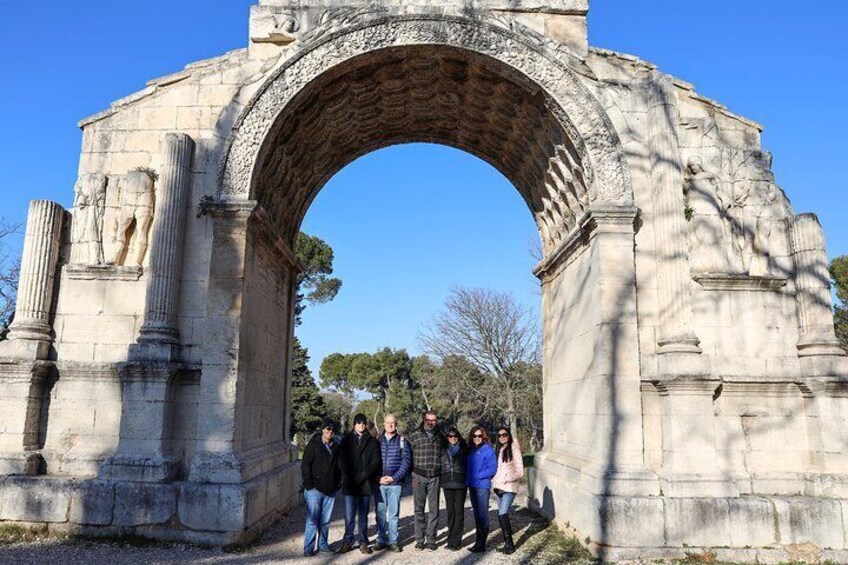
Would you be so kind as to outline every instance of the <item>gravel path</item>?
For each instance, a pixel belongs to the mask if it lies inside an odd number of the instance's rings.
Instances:
[[[502,543],[494,504],[490,508],[490,516],[493,532],[489,537],[489,551],[482,555],[472,554],[464,549],[455,552],[443,548],[446,541],[446,518],[444,508],[440,515],[441,528],[436,551],[414,549],[411,492],[405,492],[401,504],[400,536],[403,553],[377,552],[363,556],[358,550],[342,555],[320,554],[309,559],[302,556],[303,530],[306,511],[302,505],[288,514],[257,542],[241,553],[228,553],[218,549],[203,549],[186,545],[163,545],[135,546],[126,544],[82,541],[52,541],[0,546],[0,564],[35,564],[40,565],[93,564],[164,564],[188,562],[213,565],[226,564],[241,565],[266,563],[321,564],[390,564],[397,563],[446,565],[455,563],[484,564],[529,562],[533,560],[525,543],[546,527],[545,522],[526,511],[513,512],[514,537],[519,550],[514,556],[506,556],[494,550]],[[337,498],[330,534],[333,550],[337,547],[343,534],[343,501]],[[473,520],[469,503],[466,507],[464,546],[468,547],[473,544]],[[373,544],[375,527],[372,504],[369,533]]]

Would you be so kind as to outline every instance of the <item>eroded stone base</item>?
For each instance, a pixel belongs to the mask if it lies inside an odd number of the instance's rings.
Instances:
[[[796,561],[817,562],[829,559],[841,563],[848,561],[848,499],[799,496],[759,495],[700,497],[645,496],[626,493],[620,486],[612,491],[593,493],[586,490],[576,481],[569,481],[557,462],[543,461],[539,467],[531,470],[528,506],[576,533],[581,540],[590,538],[589,548],[595,555],[611,561],[643,559],[679,559],[691,553],[714,552],[721,561],[768,563]]]
[[[273,521],[300,502],[299,491],[300,479],[298,463],[291,463],[264,474],[242,485],[222,485],[181,482],[162,484],[91,479],[85,480],[44,476],[38,477],[9,476],[0,478],[0,522],[45,526],[51,531],[72,533],[89,536],[132,535],[166,541],[178,541],[214,545],[228,545],[248,543],[270,526]]]

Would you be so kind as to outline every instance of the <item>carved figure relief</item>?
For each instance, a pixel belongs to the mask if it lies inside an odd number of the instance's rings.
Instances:
[[[699,274],[728,272],[730,265],[728,250],[732,238],[727,210],[731,200],[716,174],[706,169],[700,156],[693,156],[688,160],[686,182],[684,191],[691,214],[690,245],[690,260],[692,272]]]
[[[147,250],[149,234],[153,219],[155,198],[153,173],[139,170],[128,173],[121,187],[118,206],[113,219],[110,247],[106,262],[111,265],[135,267],[140,267],[143,263]]]
[[[786,213],[781,201],[781,190],[773,183],[769,183],[765,198],[756,216],[755,230],[752,253],[753,259],[750,268],[750,274],[754,276],[768,276],[772,274],[772,267],[771,252],[773,236],[778,235],[778,225],[785,220]]]
[[[99,173],[87,175],[79,179],[75,186],[73,233],[72,238],[72,252],[71,263],[81,265],[99,265],[104,264],[103,235],[107,182],[107,177]]]
[[[775,245],[773,237],[778,234],[777,225],[785,219],[786,214],[781,191],[774,183],[762,181],[770,175],[752,156],[757,152],[736,151],[731,155],[721,155],[722,169],[721,174],[710,171],[704,164],[701,156],[693,156],[688,160],[685,193],[690,215],[690,265],[693,274],[725,274],[762,277],[773,275],[771,264],[772,249]]]
[[[259,43],[271,43],[279,45],[287,45],[297,40],[300,34],[302,28],[302,24],[298,15],[293,12],[277,13],[269,11],[262,14],[251,23],[252,29],[252,41]]]

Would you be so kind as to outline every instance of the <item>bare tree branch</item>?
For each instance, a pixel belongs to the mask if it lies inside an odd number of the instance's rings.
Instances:
[[[20,265],[19,260],[12,258],[9,248],[9,241],[10,237],[20,232],[22,226],[0,219],[0,340],[4,337],[14,312]]]
[[[464,358],[488,378],[475,383],[464,382],[466,392],[480,399],[482,409],[487,412],[494,406],[505,413],[514,433],[523,390],[526,386],[526,372],[523,368],[529,365],[538,364],[540,356],[540,344],[538,323],[528,308],[522,306],[512,296],[487,289],[454,288],[451,292],[442,310],[418,336],[425,349],[443,364],[452,357]],[[485,386],[487,379],[491,386]]]

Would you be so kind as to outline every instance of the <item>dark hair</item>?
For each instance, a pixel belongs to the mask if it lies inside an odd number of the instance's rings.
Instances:
[[[503,431],[507,433],[508,437],[507,443],[501,444],[498,440],[497,445],[497,450],[501,457],[502,462],[507,463],[512,461],[513,457],[513,438],[509,429],[504,426],[500,426],[497,431],[498,435]]]
[[[433,410],[428,410],[422,413],[422,418],[427,418],[425,417],[429,415],[436,416],[438,419],[438,414]]]
[[[474,447],[473,437],[476,432],[480,431],[483,437],[483,441],[480,446],[481,448],[484,443],[490,442],[490,439],[486,429],[481,426],[474,426],[469,433],[468,441],[468,445]]]
[[[445,441],[448,441],[448,436],[453,434],[457,437],[458,441],[458,445],[465,446],[465,440],[456,426],[452,424],[448,429],[445,435]]]

